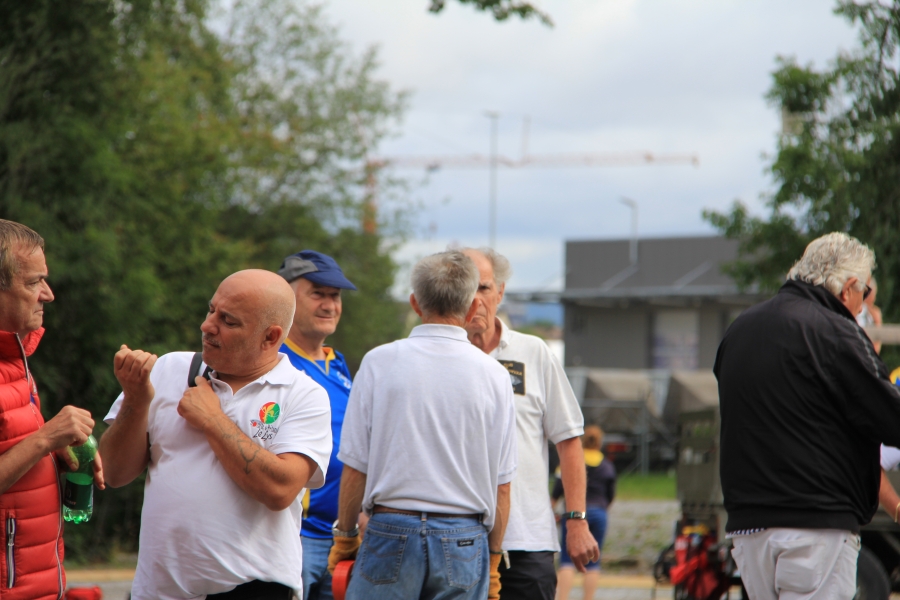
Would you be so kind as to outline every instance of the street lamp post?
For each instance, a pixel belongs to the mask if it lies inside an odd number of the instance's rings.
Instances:
[[[498,124],[499,112],[493,111],[486,111],[485,114],[491,121],[490,158],[490,179],[489,202],[489,248],[495,248],[496,244],[497,202],[497,178],[498,156]]]

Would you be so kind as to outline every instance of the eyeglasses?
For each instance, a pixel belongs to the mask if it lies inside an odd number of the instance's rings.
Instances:
[[[863,300],[865,301],[871,293],[872,292],[872,288],[868,285],[866,285],[863,294]]]

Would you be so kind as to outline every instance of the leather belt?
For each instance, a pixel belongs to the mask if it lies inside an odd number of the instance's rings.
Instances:
[[[381,505],[375,505],[373,509],[373,514],[386,513],[400,514],[420,517],[424,520],[427,518],[468,518],[479,519],[483,518],[483,514],[455,514],[426,511],[415,511],[411,510],[397,509]]]

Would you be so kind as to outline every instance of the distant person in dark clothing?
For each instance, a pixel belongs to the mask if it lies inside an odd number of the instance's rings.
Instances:
[[[850,599],[855,594],[860,527],[869,522],[877,509],[881,471],[879,463],[879,444],[900,445],[900,390],[890,382],[887,369],[855,319],[869,294],[868,281],[875,263],[873,251],[845,233],[832,233],[813,240],[788,274],[788,280],[774,297],[743,312],[728,329],[719,348],[713,370],[718,380],[721,418],[720,473],[727,517],[726,534],[734,540],[732,552],[751,600],[791,600]]]
[[[584,428],[583,445],[587,477],[586,510],[589,529],[602,551],[603,542],[607,526],[607,511],[615,496],[616,480],[615,466],[611,460],[605,458],[600,450],[603,438],[603,430],[594,424]],[[575,568],[566,550],[565,543],[561,543],[560,564],[558,571],[557,600],[567,600],[572,584]],[[583,584],[584,599],[592,599],[598,583],[600,565],[599,561],[587,563]],[[562,479],[558,475],[552,495],[554,503],[564,495]],[[565,540],[567,533],[565,518],[562,522],[562,539]]]

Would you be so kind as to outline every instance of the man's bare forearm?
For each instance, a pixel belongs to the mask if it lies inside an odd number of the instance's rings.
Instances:
[[[561,474],[567,511],[586,512],[586,469],[581,441],[579,437],[573,437],[555,444],[560,458]],[[585,573],[585,566],[588,562],[598,560],[600,555],[599,547],[589,530],[587,521],[583,519],[568,519],[566,523],[567,533],[565,542],[568,553],[576,569]]]
[[[498,485],[497,492],[497,503],[493,527],[488,537],[488,541],[490,551],[496,553],[502,551],[502,543],[507,525],[509,516],[510,506],[510,494],[511,492],[510,483]]]
[[[345,464],[342,471],[339,497],[338,516],[338,528],[342,531],[349,531],[357,526],[366,486],[367,475]]]
[[[50,445],[40,436],[38,431],[22,440],[0,456],[0,494],[3,494],[43,458],[51,452]]]
[[[898,521],[898,506],[900,506],[900,498],[887,477],[885,472],[882,468],[881,473],[881,480],[879,494],[879,503],[890,516],[893,520]]]
[[[316,471],[318,465],[310,458],[300,454],[289,453],[276,455],[255,443],[233,422],[222,412],[208,419],[203,430],[211,448],[232,480],[246,493],[272,510],[282,510],[290,506]]]
[[[136,406],[125,398],[114,422],[104,433],[99,444],[99,450],[104,462],[104,474],[108,485],[115,488],[127,485],[143,472],[149,461],[148,416],[149,404]]]
[[[586,510],[586,471],[582,446],[580,437],[574,437],[559,442],[556,447],[560,460],[560,467],[566,507],[566,511],[573,511],[582,512]]]

